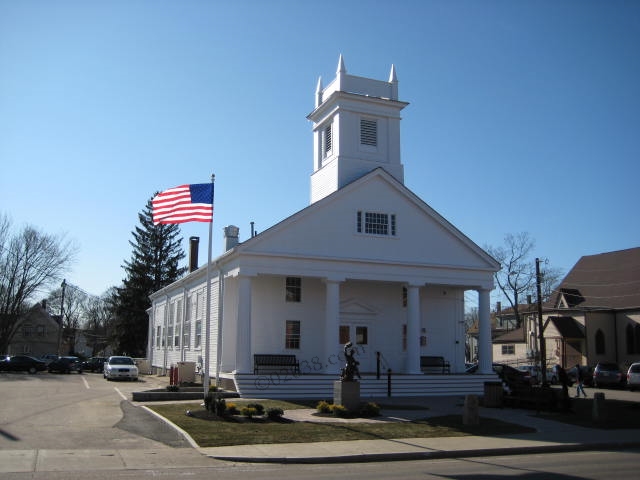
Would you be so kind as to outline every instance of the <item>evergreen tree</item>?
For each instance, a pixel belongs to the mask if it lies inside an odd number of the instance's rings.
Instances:
[[[148,333],[148,317],[147,310],[151,305],[149,297],[152,293],[174,282],[186,272],[186,267],[179,268],[179,262],[186,256],[181,246],[179,225],[153,225],[152,202],[150,198],[144,210],[138,215],[140,223],[132,234],[134,240],[129,242],[133,249],[131,260],[124,263],[126,275],[122,286],[116,289],[114,306],[115,326],[113,333],[113,343],[117,353],[126,354],[133,356],[145,356]]]

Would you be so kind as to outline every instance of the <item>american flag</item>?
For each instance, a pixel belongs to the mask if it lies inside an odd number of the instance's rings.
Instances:
[[[152,205],[153,221],[155,225],[160,224],[176,224],[194,221],[199,222],[212,222],[213,212],[213,183],[208,183],[204,184],[197,184],[183,185],[163,191],[155,196],[152,201]]]

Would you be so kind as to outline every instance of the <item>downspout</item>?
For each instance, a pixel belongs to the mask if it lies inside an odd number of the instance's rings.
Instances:
[[[216,369],[216,386],[218,391],[220,388],[220,378],[222,355],[222,335],[223,331],[222,327],[224,304],[224,276],[218,262],[216,262],[218,269],[218,323],[217,327],[218,329],[217,336]]]
[[[165,299],[164,320],[164,330],[163,334],[164,346],[163,365],[162,370],[162,375],[166,377],[168,354],[168,339],[167,335],[168,329],[168,317],[169,301],[169,297],[167,294]]]
[[[187,315],[186,316],[187,304],[187,288],[183,286],[183,294],[182,313],[181,311],[182,318],[180,336],[180,347],[181,353],[180,358],[183,363],[185,360],[184,335],[185,324]]]
[[[618,338],[617,321],[617,317],[616,313],[613,309],[612,311],[614,316],[614,332],[615,352],[615,363],[618,364],[619,362],[619,357]]]

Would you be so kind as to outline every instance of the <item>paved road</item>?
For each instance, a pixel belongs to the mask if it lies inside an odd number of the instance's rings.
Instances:
[[[44,372],[35,375],[21,374],[0,374],[0,449],[95,449],[152,448],[162,444],[174,447],[189,447],[185,440],[173,430],[143,410],[126,401],[131,391],[155,387],[153,377],[137,382],[108,382],[99,374],[81,374],[57,375]]]

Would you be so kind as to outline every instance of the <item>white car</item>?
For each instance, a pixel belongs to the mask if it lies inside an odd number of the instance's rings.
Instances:
[[[110,356],[104,364],[103,377],[108,380],[117,379],[127,379],[137,381],[138,379],[138,369],[133,359],[127,356]]]
[[[640,388],[640,363],[634,363],[629,366],[627,377],[627,385],[629,389],[633,391],[637,388]]]

